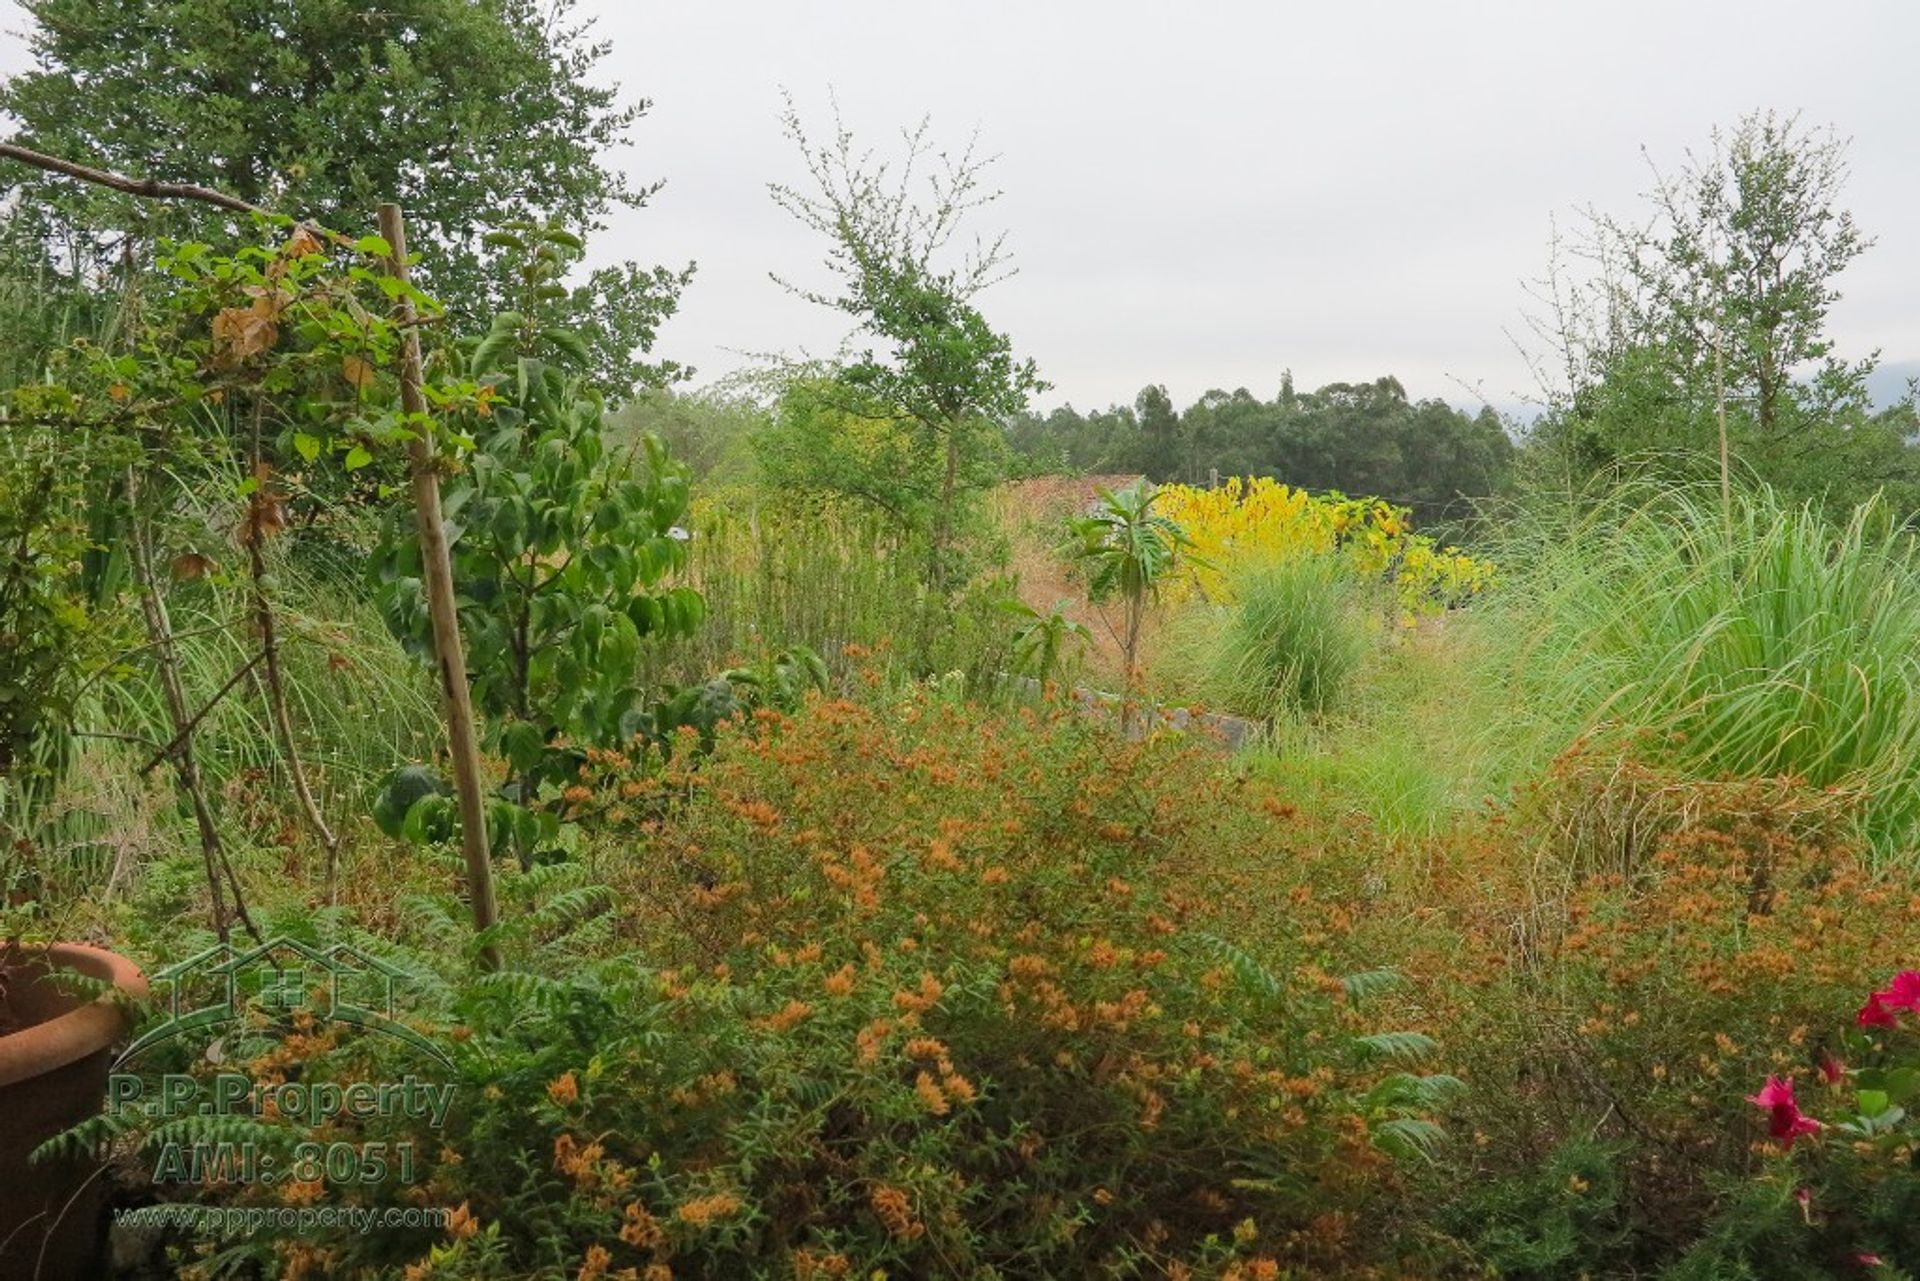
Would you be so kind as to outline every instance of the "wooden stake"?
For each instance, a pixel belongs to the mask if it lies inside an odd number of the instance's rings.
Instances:
[[[399,383],[403,411],[417,423],[409,447],[411,480],[436,661],[438,665],[455,779],[472,912],[476,930],[485,933],[495,925],[497,917],[478,743],[458,617],[433,444],[422,387],[421,357],[416,314],[411,298],[405,292],[396,300],[396,318],[403,332]],[[396,203],[383,203],[379,209],[379,230],[391,249],[389,270],[404,284],[409,280],[402,210]],[[481,965],[489,971],[501,968],[498,946],[490,942],[481,947]]]

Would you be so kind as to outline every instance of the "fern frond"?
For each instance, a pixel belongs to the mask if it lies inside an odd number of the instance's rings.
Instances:
[[[1408,1031],[1391,1031],[1356,1037],[1354,1043],[1368,1057],[1380,1057],[1406,1062],[1416,1062],[1432,1056],[1439,1049],[1437,1041],[1423,1033]]]
[[[1285,996],[1285,986],[1279,977],[1244,949],[1216,935],[1200,933],[1192,936],[1192,941],[1203,951],[1223,963],[1231,970],[1242,987],[1262,999],[1277,1002]]]
[[[1342,976],[1340,982],[1349,1000],[1356,1003],[1396,986],[1402,981],[1402,974],[1391,968],[1380,968]]]
[[[1376,1145],[1395,1156],[1431,1161],[1436,1151],[1446,1139],[1445,1131],[1435,1123],[1420,1118],[1396,1117],[1377,1122],[1372,1128],[1372,1138]]]

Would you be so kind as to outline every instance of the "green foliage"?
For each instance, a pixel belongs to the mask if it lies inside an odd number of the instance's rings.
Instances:
[[[913,559],[888,565],[882,573],[896,582],[888,613],[910,603],[912,614],[885,637],[899,645],[921,674],[952,671],[950,632],[971,615],[983,588],[980,575],[998,552],[982,497],[1001,472],[1002,446],[997,429],[985,419],[959,419],[940,431],[876,398],[842,369],[831,376],[796,378],[785,387],[770,420],[750,437],[761,483],[786,508],[817,520],[835,520],[851,506],[871,511],[886,528],[890,557],[904,552]],[[787,638],[819,644],[815,637],[799,632]],[[866,640],[849,634],[830,637],[835,641]],[[979,688],[979,674],[969,671],[969,683]],[[759,643],[787,636],[774,632]]]
[[[397,769],[379,793],[370,809],[371,815],[379,829],[388,836],[398,838],[405,834],[410,817],[421,802],[431,797],[448,797],[451,790],[435,770],[419,765],[408,765]]]
[[[42,377],[12,389],[4,410],[6,511],[14,518],[10,608],[39,612],[12,636],[33,638],[41,657],[13,648],[13,679],[35,691],[11,713],[60,727],[81,711],[73,676],[90,665],[95,679],[125,677],[120,651],[128,644],[126,537],[132,528],[180,584],[219,575],[220,545],[233,538],[263,546],[300,515],[310,521],[352,489],[353,459],[408,432],[377,366],[391,359],[398,336],[379,306],[399,289],[374,267],[384,243],[335,253],[302,228],[278,244],[219,255],[203,244],[164,245],[145,298],[110,345],[80,339],[48,359]],[[17,753],[34,727],[21,719],[7,742]],[[171,741],[176,730],[145,724],[154,746]],[[275,467],[284,457],[302,473],[290,485]],[[324,450],[339,456],[346,468],[314,467]],[[215,625],[230,625],[247,606],[237,605]],[[217,676],[203,694],[222,688],[230,672]]]
[[[1009,425],[1009,443],[1028,468],[1107,474],[1141,473],[1156,482],[1206,484],[1211,474],[1272,477],[1297,488],[1380,495],[1412,508],[1422,527],[1470,518],[1475,500],[1501,495],[1509,486],[1516,448],[1499,418],[1491,409],[1472,416],[1437,400],[1410,402],[1399,380],[1387,376],[1370,383],[1329,385],[1312,392],[1295,392],[1290,375],[1271,401],[1248,392],[1212,390],[1177,415],[1162,387],[1145,387],[1134,404],[1084,414],[1064,406],[1044,416],[1022,414]]]
[[[53,354],[76,340],[110,341],[117,329],[119,310],[115,301],[76,285],[57,265],[50,250],[15,219],[0,215],[0,332],[8,335],[4,350],[0,350],[0,389],[8,389],[43,378]]]
[[[662,752],[671,757],[678,731],[689,728],[697,733],[702,751],[712,751],[723,725],[762,708],[791,713],[798,710],[810,694],[826,693],[832,680],[825,660],[807,646],[792,646],[755,663],[731,669],[708,681],[688,686],[654,706],[648,732]]]
[[[1673,352],[1693,387],[1703,386],[1717,364],[1728,398],[1744,404],[1758,445],[1774,453],[1797,439],[1802,431],[1867,403],[1864,380],[1873,362],[1854,366],[1837,360],[1825,328],[1828,312],[1839,296],[1834,280],[1870,245],[1837,202],[1846,177],[1844,143],[1829,130],[1805,130],[1796,119],[1767,112],[1745,116],[1728,134],[1715,133],[1713,154],[1704,162],[1690,161],[1655,197],[1664,220],[1632,258],[1633,273],[1648,305],[1650,328]]]
[[[691,268],[677,276],[660,267],[648,273],[633,263],[593,271],[585,283],[569,287],[565,281],[584,253],[584,241],[560,225],[514,219],[484,236],[485,245],[499,254],[492,267],[508,281],[503,291],[512,313],[522,319],[515,337],[517,350],[569,363],[612,403],[632,398],[643,387],[656,387],[689,373],[672,362],[651,365],[637,361],[635,353],[651,349],[658,327],[675,310],[679,293],[691,279]],[[492,363],[483,356],[478,363],[483,367]]]
[[[102,358],[92,377],[93,412],[166,424],[160,441],[204,477],[208,468],[243,500],[257,493],[289,505],[329,505],[357,487],[352,475],[385,460],[374,475],[396,476],[394,460],[419,425],[402,412],[396,371],[403,337],[392,310],[403,297],[426,319],[444,317],[442,305],[417,288],[401,283],[386,269],[392,246],[374,235],[343,249],[281,219],[257,226],[263,242],[279,232],[280,242],[250,244],[226,254],[203,242],[163,243],[155,265],[162,275],[129,352]],[[426,389],[432,407],[451,410],[471,402],[477,386],[443,378]]]
[[[574,0],[505,0],[476,6],[463,0],[398,0],[375,11],[351,4],[259,4],[244,0],[31,0],[33,67],[0,87],[0,109],[20,121],[19,142],[56,155],[156,179],[202,184],[354,234],[371,231],[377,204],[391,199],[403,205],[428,287],[452,301],[456,323],[471,330],[508,305],[487,262],[486,229],[516,219],[596,228],[611,207],[643,204],[653,189],[634,189],[604,160],[648,104],[618,105],[618,91],[592,75],[608,50],[573,13]],[[222,216],[190,204],[158,205],[53,179],[33,178],[18,218],[80,257],[69,264],[81,279],[119,254],[124,231],[224,242]],[[670,310],[685,275],[627,265],[599,272],[587,288],[609,311],[597,341],[622,367]]]
[[[772,184],[775,203],[828,241],[827,269],[839,282],[832,292],[790,286],[797,295],[853,316],[861,332],[886,348],[869,349],[838,373],[837,381],[858,395],[857,412],[909,424],[913,471],[928,479],[928,583],[943,595],[967,580],[948,555],[958,536],[962,496],[994,477],[991,447],[999,443],[999,426],[1045,387],[1033,362],[1015,357],[1010,339],[992,329],[970,300],[1006,273],[1003,236],[950,263],[949,246],[969,212],[996,198],[981,187],[987,163],[970,147],[956,156],[938,153],[939,170],[925,177],[926,197],[917,171],[932,160],[927,122],[905,133],[906,155],[897,173],[868,153],[856,152],[851,134],[837,119],[831,143],[812,142],[790,102],[782,123],[808,167],[813,191]]]
[[[1920,1179],[1913,1162],[1914,1123],[1908,1110],[1920,1102],[1920,1052],[1916,1051],[1913,1020],[1920,1011],[1920,970],[1899,971],[1885,987],[1866,995],[1852,1026],[1828,1035],[1837,1044],[1824,1051],[1817,1078],[1826,1088],[1815,1097],[1795,1095],[1793,1075],[1769,1073],[1764,1086],[1746,1100],[1767,1115],[1770,1137],[1783,1141],[1779,1164],[1757,1183],[1737,1189],[1675,1272],[1683,1278],[1752,1273],[1764,1263],[1772,1275],[1820,1275],[1842,1259],[1896,1276],[1920,1262]]]
[[[618,441],[643,433],[661,438],[673,456],[687,466],[698,486],[734,486],[748,483],[756,477],[755,439],[767,426],[770,414],[756,403],[711,390],[689,393],[666,388],[649,388],[621,404],[609,418],[609,433]]]
[[[1149,484],[1135,484],[1118,491],[1100,490],[1094,511],[1068,521],[1069,551],[1087,572],[1089,590],[1096,601],[1119,597],[1129,601],[1154,595],[1189,541],[1176,523],[1151,511],[1157,491]]]
[[[688,482],[655,439],[643,438],[610,453],[601,402],[558,368],[518,351],[526,321],[509,313],[464,354],[468,372],[482,387],[474,409],[458,424],[472,442],[459,471],[442,482],[443,504],[450,526],[456,584],[476,706],[495,719],[492,732],[511,769],[511,800],[531,807],[545,784],[567,777],[577,764],[575,744],[620,744],[644,727],[648,692],[638,682],[642,638],[682,636],[700,623],[705,608],[697,592],[667,582],[686,562]],[[370,566],[393,630],[418,653],[429,653],[431,631],[411,512],[395,511]],[[538,328],[530,337],[551,344],[555,336]]]
[[[1141,481],[1116,492],[1100,488],[1094,510],[1069,520],[1067,554],[1084,570],[1091,599],[1096,603],[1118,597],[1127,611],[1123,647],[1127,681],[1131,684],[1137,673],[1138,642],[1146,608],[1191,543],[1177,523],[1152,510],[1158,491]]]
[[[750,437],[762,484],[781,494],[851,501],[883,514],[903,536],[931,540],[940,517],[947,476],[940,436],[849,382],[844,371],[833,376],[792,380],[784,390],[769,422]],[[991,425],[975,421],[956,427],[963,441],[948,520],[978,533],[981,515],[978,498],[1001,474],[998,437]],[[949,568],[962,574],[965,567],[956,560]]]
[[[1866,832],[1886,857],[1902,857],[1913,848],[1920,807],[1920,565],[1911,539],[1877,503],[1863,506],[1839,529],[1766,487],[1736,494],[1729,518],[1711,489],[1666,490],[1641,487],[1602,499],[1590,511],[1543,515],[1513,527],[1515,540],[1498,561],[1517,570],[1483,618],[1499,682],[1515,697],[1527,728],[1489,726],[1525,758],[1512,776],[1523,777],[1572,743],[1674,764],[1699,778],[1789,776],[1859,796]]]
[[[71,933],[118,938],[145,963],[207,940],[179,925],[206,892],[184,811],[157,804],[139,769],[176,731],[147,654],[121,652],[125,518],[150,545],[217,823],[268,930],[368,946],[403,971],[459,1089],[446,1129],[391,1114],[340,1122],[330,1139],[418,1143],[425,1184],[329,1187],[330,1201],[461,1206],[445,1232],[249,1236],[210,1252],[168,1243],[175,1269],[374,1278],[969,1276],[1814,1277],[1916,1262],[1911,1120],[1920,1078],[1880,1031],[1824,1032],[1863,968],[1920,950],[1908,865],[1920,828],[1920,552],[1879,504],[1835,527],[1786,491],[1629,489],[1515,521],[1498,589],[1430,628],[1382,637],[1365,590],[1326,558],[1288,558],[1235,580],[1232,608],[1196,614],[1181,692],[1276,721],[1272,756],[1230,765],[1173,733],[1129,738],[1070,708],[974,704],[1008,669],[1055,677],[1084,627],[1011,600],[973,499],[1004,471],[1003,431],[1039,383],[970,301],[996,274],[996,245],[955,267],[943,257],[962,213],[984,200],[970,152],[913,202],[921,133],[901,174],[790,126],[820,190],[779,200],[827,237],[841,289],[812,296],[856,318],[873,350],[789,381],[773,410],[648,393],[612,422],[604,406],[661,372],[629,367],[685,279],[627,269],[578,291],[576,225],[617,192],[590,172],[612,101],[577,86],[595,53],[564,25],[535,33],[532,4],[403,0],[377,49],[340,35],[366,14],[178,0],[142,11],[37,0],[43,67],[0,94],[114,158],[223,156],[261,198],[360,211],[383,157],[349,149],[375,116],[523,129],[464,193],[513,221],[492,237],[431,191],[469,136],[419,162],[426,247],[453,250],[442,281],[503,255],[454,311],[510,302],[487,330],[433,354],[428,395],[475,692],[499,767],[490,828],[522,857],[486,939],[511,965],[479,977],[457,894],[453,802],[430,759],[434,711],[414,532],[396,511],[397,450],[426,425],[399,408],[388,246],[285,230],[277,247],[164,246],[112,339],[46,353],[101,304],[68,286],[33,295],[47,243],[0,275],[0,319],[20,318],[23,384],[0,399],[0,786],[69,761],[86,791],[53,841],[0,828],[0,932],[47,925],[34,900],[98,892]],[[1823,346],[1831,278],[1861,246],[1829,201],[1836,157],[1770,121],[1742,127],[1716,176],[1691,170],[1635,279],[1652,303],[1554,425],[1591,465],[1715,426],[1703,378],[1727,379],[1737,449],[1770,466],[1810,449],[1793,491],[1863,482],[1858,378]],[[1502,483],[1505,434],[1383,381],[1261,401],[1215,393],[1181,416],[1161,387],[1124,412],[1016,425],[1014,444],[1166,476],[1213,466],[1390,493],[1436,512]],[[269,599],[323,805],[372,798],[373,827],[416,846],[401,859],[358,824],[325,910],[302,863],[273,726],[244,681]],[[1146,606],[1191,543],[1146,482],[1101,497],[1071,528],[1092,596],[1125,604],[1130,678]],[[419,1069],[397,1043],[265,1018],[168,1067],[379,1083]],[[250,1141],[284,1154],[298,1127],[266,1116],[94,1121],[61,1141],[143,1159],[168,1139]],[[1821,1139],[1781,1153],[1743,1096],[1763,1072],[1812,1081],[1831,1045],[1850,1061],[1826,1083]],[[128,51],[208,80],[197,119],[141,112]],[[336,114],[335,130],[249,150],[253,95]],[[705,448],[700,467],[778,488],[711,493],[697,510],[654,424]],[[212,1204],[283,1205],[312,1189],[220,1183],[187,1192]],[[451,49],[493,74],[503,102],[440,92]],[[85,196],[13,228],[89,227],[117,202]],[[545,204],[503,187],[530,156],[555,166]],[[557,112],[581,125],[562,147],[525,124]],[[612,296],[607,332],[575,335],[595,292]],[[1478,814],[1486,773],[1516,791]]]
[[[1555,251],[1594,265],[1584,280],[1555,260],[1538,293],[1547,313],[1530,321],[1548,349],[1537,363],[1550,409],[1534,433],[1535,470],[1581,478],[1628,461],[1678,460],[1682,471],[1718,466],[1723,409],[1729,463],[1799,499],[1830,501],[1842,512],[1888,487],[1902,506],[1920,492],[1920,463],[1911,447],[1914,419],[1911,401],[1875,415],[1868,384],[1878,357],[1842,361],[1827,327],[1840,275],[1872,245],[1839,204],[1847,174],[1843,139],[1765,111],[1744,116],[1730,131],[1714,133],[1712,151],[1657,181],[1651,221],[1593,217],[1582,242]]]
[[[828,666],[833,688],[843,691],[871,684],[886,686],[957,672],[966,689],[977,695],[997,688],[1011,658],[1011,631],[1004,608],[1005,586],[995,578],[983,578],[945,600],[932,595],[923,578],[925,541],[902,533],[888,517],[846,503],[734,490],[702,494],[692,515],[688,580],[708,604],[708,617],[693,635],[645,646],[649,681],[667,687],[707,682],[720,671],[756,664],[785,648],[801,645],[819,654]]]
[[[1069,646],[1082,649],[1092,641],[1092,635],[1087,627],[1064,614],[1068,601],[1058,601],[1045,614],[1015,597],[1004,601],[1004,608],[1018,620],[1013,636],[1013,670],[1019,674],[1030,676],[1044,686],[1061,672],[1064,664],[1077,656]]]
[[[1606,1269],[1633,1231],[1632,1206],[1617,1163],[1618,1145],[1577,1138],[1554,1149],[1535,1168],[1500,1177],[1488,1173],[1465,1184],[1442,1212],[1448,1228],[1468,1240],[1495,1275],[1566,1281],[1610,1273]]]
[[[5,794],[15,788],[35,789],[55,764],[85,688],[109,669],[125,631],[102,581],[98,552],[100,492],[130,455],[126,441],[115,433],[86,429],[61,433],[39,416],[58,398],[31,385],[0,401],[0,816],[6,813]]]
[[[283,663],[291,707],[308,740],[306,754],[347,804],[387,773],[394,762],[426,755],[437,737],[438,707],[432,684],[390,638],[377,607],[362,585],[313,564],[297,542],[278,551],[271,564],[279,598],[277,621],[284,635]],[[201,708],[253,653],[250,593],[242,572],[232,565],[216,566],[199,578],[172,583],[167,596],[181,675],[190,705]],[[201,722],[196,737],[196,758],[213,783],[224,786],[276,779],[282,763],[267,716],[250,685],[221,701]],[[88,728],[132,732],[157,745],[173,735],[145,651],[124,660],[134,677],[95,687],[86,710]]]
[[[1726,1183],[1722,1205],[1697,1242],[1661,1276],[1677,1281],[1813,1281],[1853,1273],[1887,1281],[1906,1281],[1920,1258],[1920,1234],[1913,1228],[1920,1211],[1920,1180],[1911,1169],[1869,1169],[1870,1161],[1835,1152],[1819,1162],[1815,1172],[1778,1169],[1760,1178]]]

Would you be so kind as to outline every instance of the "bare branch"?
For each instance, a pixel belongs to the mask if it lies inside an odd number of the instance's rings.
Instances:
[[[88,166],[36,151],[14,143],[0,142],[0,159],[11,159],[41,170],[141,198],[187,200],[210,204],[232,212],[270,218],[278,216],[274,212],[214,189],[196,185],[165,182],[150,178],[135,178]],[[347,238],[309,221],[303,225],[337,244],[349,243]]]
[[[11,143],[0,143],[0,158],[12,159],[43,170],[143,198],[195,200],[235,212],[271,216],[268,211],[240,199],[212,189],[188,184],[167,183],[152,179],[137,179],[83,165],[39,152]]]

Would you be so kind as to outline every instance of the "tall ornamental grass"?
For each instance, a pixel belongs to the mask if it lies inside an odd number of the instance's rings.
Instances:
[[[1269,721],[1293,715],[1319,716],[1339,709],[1374,643],[1378,610],[1370,610],[1367,590],[1342,563],[1328,556],[1307,556],[1241,566],[1229,578],[1234,604],[1191,607],[1176,623],[1161,666],[1163,682],[1190,691],[1206,704]]]
[[[1784,775],[1860,795],[1862,832],[1882,858],[1911,859],[1920,831],[1920,567],[1913,539],[1878,501],[1863,506],[1838,525],[1762,486],[1736,495],[1724,511],[1717,491],[1628,488],[1585,511],[1523,521],[1501,561],[1512,573],[1500,600],[1480,616],[1496,675],[1513,697],[1522,723],[1489,725],[1523,770],[1570,746],[1628,755],[1703,777]]]
[[[276,605],[287,699],[302,753],[330,814],[356,813],[366,790],[399,763],[429,757],[436,743],[438,702],[430,675],[392,640],[375,606],[357,585],[290,557],[276,565]],[[167,601],[187,703],[198,712],[259,649],[246,583],[210,578],[201,582],[175,585]],[[201,769],[220,787],[252,770],[275,776],[283,763],[257,680],[247,679],[216,703],[196,725],[194,750]],[[87,728],[112,729],[150,743],[165,743],[173,734],[156,671],[146,650],[132,658],[123,678],[98,685],[82,719]]]

